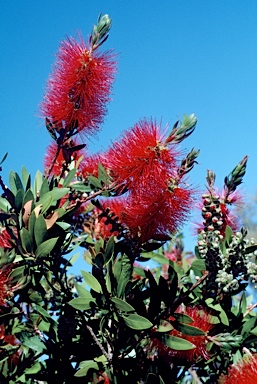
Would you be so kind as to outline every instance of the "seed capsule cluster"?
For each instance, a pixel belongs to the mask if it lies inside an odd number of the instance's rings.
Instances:
[[[228,211],[225,204],[220,197],[210,194],[203,194],[203,203],[202,212],[204,228],[199,234],[198,247],[199,255],[205,259],[206,267],[209,272],[208,282],[210,290],[214,293],[221,290],[225,293],[234,293],[240,289],[240,284],[247,281],[250,275],[252,278],[257,275],[257,267],[252,260],[252,255],[246,254],[246,248],[250,242],[246,238],[247,232],[245,228],[235,234],[231,234],[225,239],[227,223],[227,215]]]

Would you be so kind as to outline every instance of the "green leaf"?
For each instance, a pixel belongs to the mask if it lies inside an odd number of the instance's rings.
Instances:
[[[172,349],[177,350],[190,350],[195,348],[195,345],[186,340],[183,339],[175,336],[167,335],[163,334],[161,337],[161,339],[162,343]]]
[[[36,216],[34,211],[32,211],[31,216],[30,214],[28,225],[28,229],[32,237],[33,235],[34,237],[34,229],[36,220]],[[46,226],[45,227],[46,229]]]
[[[50,207],[52,203],[59,200],[63,197],[69,193],[70,189],[68,188],[57,188],[57,187],[52,190],[44,194],[44,196],[38,201],[37,205],[43,204],[42,211],[44,212]]]
[[[47,231],[46,223],[44,218],[42,214],[41,214],[36,218],[34,228],[34,234],[37,247],[38,246],[43,242],[45,237],[46,237]]]
[[[23,227],[20,232],[21,242],[22,242],[22,246],[26,252],[27,251],[28,253],[32,253],[34,248],[33,239],[30,233],[27,229]]]
[[[24,194],[24,188],[21,180],[19,176],[16,172],[12,171],[10,171],[9,178],[10,188],[13,193],[16,194],[18,190],[22,190]]]
[[[169,264],[169,260],[163,255],[158,253],[152,252],[146,252],[148,253],[143,253],[140,255],[144,258],[149,258],[158,263],[162,265],[166,265]]]
[[[87,178],[90,184],[99,189],[102,189],[102,185],[100,181],[95,177],[90,175],[91,176],[87,176]]]
[[[31,336],[33,337],[28,336],[24,336],[22,341],[22,345],[23,345],[35,351],[39,354],[43,352],[46,348],[44,344],[40,339],[38,336]]]
[[[171,323],[165,320],[160,320],[160,323],[158,327],[157,328],[157,332],[168,332],[172,330],[173,329],[175,328],[171,325]]]
[[[31,367],[26,369],[25,373],[28,374],[35,374],[39,372],[42,368],[41,364],[38,362],[37,362]]]
[[[192,264],[191,267],[193,270],[202,271],[206,270],[206,265],[204,261],[205,260],[199,259],[195,260]]]
[[[85,360],[87,361],[82,361],[80,364],[80,369],[76,372],[74,376],[77,377],[82,377],[87,375],[89,369],[92,369],[99,370],[99,366],[98,365],[94,360]]]
[[[190,325],[177,322],[174,322],[173,324],[175,329],[181,332],[186,335],[195,336],[202,336],[206,335],[206,333],[200,329],[196,327]]]
[[[225,231],[225,242],[228,244],[230,244],[231,241],[233,236],[234,236],[234,234],[230,226],[227,225]]]
[[[23,190],[19,189],[16,194],[15,197],[15,207],[18,212],[21,210],[23,202],[24,192]]]
[[[58,240],[58,237],[54,238],[52,238],[45,241],[39,245],[35,253],[36,257],[45,257],[49,255],[55,246]]]
[[[40,193],[39,194],[41,200],[42,198],[45,194],[49,192],[49,184],[47,179],[45,178],[44,178],[40,189]]]
[[[11,278],[13,283],[14,283],[20,280],[24,275],[25,266],[20,266],[18,267],[13,269],[11,273],[10,272],[10,276]]]
[[[81,297],[82,298],[77,298],[73,299],[67,303],[73,307],[74,308],[80,310],[87,310],[91,309],[91,304],[89,303],[95,303],[95,299],[91,298]]]
[[[189,316],[185,314],[175,313],[174,312],[173,317],[180,322],[187,324],[194,322],[194,320]]]
[[[23,198],[23,206],[29,201],[33,201],[34,203],[34,196],[31,190],[29,189],[28,189],[25,194]]]
[[[242,335],[246,333],[246,334],[251,332],[255,327],[256,319],[257,318],[253,317],[249,319],[243,324],[243,325],[241,333]]]
[[[98,165],[98,180],[104,184],[105,186],[108,182],[109,178],[109,176],[106,170],[100,162]]]
[[[205,301],[208,307],[209,307],[219,312],[219,317],[221,321],[223,324],[228,326],[229,324],[228,318],[225,311],[224,311],[220,305],[221,304],[211,304],[213,303],[213,299],[211,298],[209,298],[205,300]]]
[[[110,299],[114,304],[117,309],[124,312],[133,312],[136,310],[130,304],[123,300],[115,297],[114,297]]]
[[[88,193],[92,191],[92,188],[88,185],[83,184],[85,183],[75,183],[70,187],[76,191],[83,192],[81,193],[85,192]]]
[[[94,300],[90,292],[83,287],[75,281],[74,280],[74,285],[78,293],[78,294],[81,298],[85,298]]]
[[[22,167],[21,175],[22,179],[22,182],[26,190],[29,188],[30,188],[30,175],[26,168],[23,165]]]
[[[117,286],[117,296],[119,297],[124,296],[126,286],[129,281],[130,281],[132,273],[133,267],[131,261],[127,255],[126,254],[122,254],[124,255],[120,256],[121,262],[121,272],[119,277],[117,281],[118,285]]]
[[[124,321],[128,327],[137,330],[142,330],[147,329],[153,327],[153,324],[146,318],[137,314],[132,314],[127,316],[123,315],[122,314],[122,319],[123,317]]]
[[[73,180],[74,180],[77,170],[76,168],[75,168],[71,170],[65,178],[63,183],[63,187],[68,187]],[[71,187],[73,187],[72,185]]]
[[[41,172],[39,171],[38,170],[35,176],[34,183],[34,195],[37,196],[40,191],[44,178]]]
[[[11,209],[11,205],[10,204],[6,199],[1,196],[0,197],[0,208],[2,211],[7,212]]]
[[[85,271],[81,271],[83,277],[87,285],[96,292],[101,293],[102,293],[102,289],[100,284],[96,278],[90,273]]]
[[[8,155],[8,152],[6,152],[0,163],[0,165],[5,161]]]
[[[114,236],[111,236],[108,241],[106,245],[105,252],[105,264],[106,264],[110,261],[113,256],[115,245],[115,243]]]
[[[257,250],[257,244],[253,244],[251,245],[247,247],[246,246],[245,253],[247,254],[252,253]]]

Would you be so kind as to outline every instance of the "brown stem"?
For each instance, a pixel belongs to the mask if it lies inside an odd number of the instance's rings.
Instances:
[[[48,179],[51,173],[55,163],[60,152],[61,148],[61,147],[59,144],[57,147],[57,150],[54,157],[53,158],[49,168],[48,168],[46,172],[45,177]]]

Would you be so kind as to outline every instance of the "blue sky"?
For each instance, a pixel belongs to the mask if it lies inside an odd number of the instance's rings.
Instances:
[[[47,78],[50,73],[60,41],[67,35],[75,36],[78,29],[87,38],[100,13],[108,13],[113,20],[113,26],[108,40],[103,49],[113,48],[118,54],[118,71],[113,90],[113,99],[108,108],[109,113],[100,133],[87,144],[93,153],[104,148],[124,130],[132,126],[142,117],[151,117],[171,125],[184,114],[194,113],[199,119],[195,133],[184,142],[182,148],[200,148],[199,164],[191,174],[190,181],[194,185],[204,189],[206,169],[213,169],[217,175],[217,185],[222,186],[224,178],[245,155],[249,155],[249,162],[243,190],[250,194],[256,190],[257,138],[257,4],[255,0],[240,1],[202,0],[166,0],[162,1],[144,0],[120,1],[116,0],[90,1],[85,0],[55,1],[46,0],[28,1],[13,0],[0,3],[0,45],[1,49],[0,72],[1,139],[0,144],[0,158],[8,151],[9,155],[3,166],[3,176],[6,180],[11,169],[19,172],[23,164],[33,174],[42,167],[45,149],[51,140],[38,115],[38,106],[42,99]]]

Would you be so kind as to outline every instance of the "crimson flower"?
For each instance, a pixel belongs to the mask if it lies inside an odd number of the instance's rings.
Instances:
[[[117,224],[121,224],[126,204],[126,200],[121,197],[115,197],[117,198],[108,199],[101,202],[101,207],[102,205],[103,211],[96,208],[94,213],[95,219],[94,237],[97,239],[101,236],[102,238],[107,239],[111,237],[112,235],[117,236],[119,233]]]
[[[106,104],[110,99],[110,94],[116,68],[116,65],[113,59],[114,55],[111,51],[103,53],[96,52],[98,47],[92,46],[90,43],[86,44],[80,35],[78,42],[73,38],[68,38],[61,43],[54,68],[53,73],[48,80],[45,97],[41,107],[41,112],[43,117],[47,117],[54,126],[57,132],[64,128],[69,137],[77,132],[82,132],[86,135],[96,132],[101,124],[106,113]]]
[[[0,270],[0,288],[1,286],[0,294],[0,306],[6,306],[7,301],[12,291],[10,287],[11,279],[9,276],[11,271],[11,267],[9,266],[3,266]]]
[[[200,306],[193,307],[186,307],[184,310],[180,307],[177,311],[177,313],[182,313],[188,315],[193,319],[193,322],[189,324],[200,329],[206,333],[206,335],[198,336],[185,335],[178,331],[174,329],[171,331],[171,335],[179,337],[190,342],[195,345],[194,349],[178,351],[173,350],[172,354],[176,359],[176,360],[181,362],[186,361],[194,363],[201,357],[208,360],[210,356],[206,348],[207,346],[207,334],[213,326],[211,323],[211,318],[204,308]]]
[[[186,340],[195,345],[195,349],[185,350],[176,350],[172,349],[165,345],[157,338],[152,338],[151,342],[150,351],[155,355],[167,359],[171,362],[176,361],[177,364],[182,365],[195,363],[199,358],[203,358],[207,360],[209,356],[207,349],[207,333],[213,326],[210,321],[210,315],[200,305],[195,307],[187,307],[183,310],[180,306],[176,312],[177,313],[181,313],[189,316],[192,318],[193,322],[189,324],[200,329],[206,333],[206,335],[198,336],[192,336],[184,334],[174,329],[168,334],[178,337],[184,340]],[[174,321],[174,317],[171,317],[167,320]]]
[[[97,177],[98,177],[98,165],[99,163],[103,164],[104,162],[104,160],[101,154],[93,154],[95,155],[88,156],[84,158],[81,164],[81,173],[83,177],[84,178],[85,178],[90,175]]]
[[[184,187],[177,187],[169,189],[168,181],[164,180],[158,180],[157,184],[147,187],[129,198],[123,218],[125,223],[133,234],[139,237],[141,243],[145,242],[153,238],[160,239],[170,234],[174,234],[179,228],[188,216],[193,204],[193,191]]]
[[[11,237],[7,231],[6,228],[2,227],[0,229],[0,248],[6,248],[4,249],[13,248],[13,246],[11,242]]]
[[[139,182],[141,185],[144,180],[148,180],[150,174],[156,176],[169,173],[173,175],[176,168],[177,162],[176,158],[179,153],[174,145],[168,146],[164,144],[164,138],[161,132],[161,126],[152,120],[145,119],[140,121],[131,129],[125,132],[123,138],[113,144],[111,148],[107,152],[105,156],[106,162],[106,167],[110,169],[111,176],[118,185],[122,184],[129,189],[136,189]]]
[[[235,365],[230,366],[228,370],[228,374],[226,375],[222,375],[219,380],[219,384],[233,384],[237,382],[241,384],[245,384],[256,383],[257,381],[257,357],[254,355],[250,356],[248,356],[244,358],[241,362]]]
[[[10,335],[6,334],[6,332],[4,324],[0,325],[0,342],[2,342],[6,344],[9,344],[13,346],[18,346],[20,343],[18,339],[17,339],[15,335]],[[8,364],[11,364],[16,366],[18,364],[21,352],[19,349],[18,350],[8,357]],[[0,347],[0,352],[1,350],[1,345]]]
[[[64,151],[66,150],[67,152],[67,149],[62,149],[60,150],[56,159],[53,165],[52,166],[52,162],[55,157],[58,150],[58,145],[54,142],[52,142],[47,148],[44,160],[44,164],[45,172],[47,172],[50,168],[51,170],[50,175],[59,176],[61,175],[64,169],[64,167],[67,163]],[[75,165],[76,167],[78,161],[81,157],[84,154],[80,151],[75,151],[70,153],[70,160],[74,160],[75,161]]]

